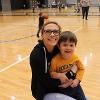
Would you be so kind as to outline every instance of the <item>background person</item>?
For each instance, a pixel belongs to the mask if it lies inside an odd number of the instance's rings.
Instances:
[[[100,13],[100,0],[98,0],[99,10]]]
[[[39,37],[40,30],[41,30],[44,24],[46,18],[47,19],[48,19],[48,15],[42,12],[40,12],[39,15],[39,21],[38,28],[37,37]]]
[[[39,15],[39,21],[38,28],[37,37],[39,37],[39,34],[41,29],[44,24],[44,17],[42,12],[40,12]]]
[[[82,15],[84,20],[84,16],[87,21],[88,19],[87,20],[88,15],[90,3],[90,0],[80,0],[80,3],[82,7]]]

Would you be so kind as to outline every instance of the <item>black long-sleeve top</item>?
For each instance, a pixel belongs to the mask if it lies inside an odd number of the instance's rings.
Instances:
[[[51,78],[49,73],[48,70],[49,69],[48,65],[50,62],[53,56],[58,53],[58,49],[59,48],[55,47],[52,53],[49,53],[43,43],[42,41],[41,43],[37,44],[32,51],[30,55],[30,64],[32,72],[32,79],[31,86],[32,94],[34,97],[38,97],[38,90],[39,92],[41,87],[45,90],[50,91],[48,90],[53,90],[57,88],[59,87],[57,86],[61,83],[60,80]],[[39,88],[38,86],[39,83]]]

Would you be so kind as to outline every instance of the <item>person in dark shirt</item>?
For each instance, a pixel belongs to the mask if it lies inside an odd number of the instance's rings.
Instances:
[[[39,15],[39,21],[38,28],[37,37],[39,37],[39,34],[41,29],[44,24],[44,21],[45,17],[44,17],[42,12],[40,12]]]
[[[34,3],[32,7],[33,13],[35,12],[35,7]]]
[[[61,30],[61,29],[58,23],[52,21],[48,21],[50,22],[45,23],[42,28],[41,30],[41,34],[42,40],[35,46],[30,55],[30,65],[32,73],[32,75],[31,88],[33,97],[37,100],[43,100],[43,99],[45,95],[46,94],[52,92],[57,92],[54,90],[57,90],[58,86],[59,85],[61,84],[60,80],[51,78],[50,74],[49,73],[49,66],[51,65],[49,65],[53,56],[57,54],[59,51],[58,47],[56,45],[59,39],[60,34]]]

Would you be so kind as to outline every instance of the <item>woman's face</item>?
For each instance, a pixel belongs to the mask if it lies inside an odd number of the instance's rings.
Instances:
[[[51,23],[51,24],[46,25],[42,34],[42,38],[45,44],[49,46],[55,46],[57,43],[59,39],[60,32],[59,31],[59,27],[55,24]]]

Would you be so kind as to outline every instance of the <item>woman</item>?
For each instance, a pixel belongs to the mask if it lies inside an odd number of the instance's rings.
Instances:
[[[46,93],[55,92],[57,91],[58,85],[60,85],[60,80],[51,78],[49,73],[48,71],[50,62],[53,56],[59,52],[59,51],[56,45],[59,39],[60,31],[61,33],[61,27],[57,24],[59,23],[53,22],[52,21],[50,22],[45,23],[41,31],[41,33],[42,41],[41,41],[35,46],[30,55],[30,64],[32,72],[32,77],[31,88],[33,97],[37,100],[43,100],[43,98]]]
[[[84,20],[84,16],[85,16],[85,19],[88,20],[87,18],[88,16],[89,8],[90,4],[90,0],[80,0],[80,4],[82,5],[82,15]]]

